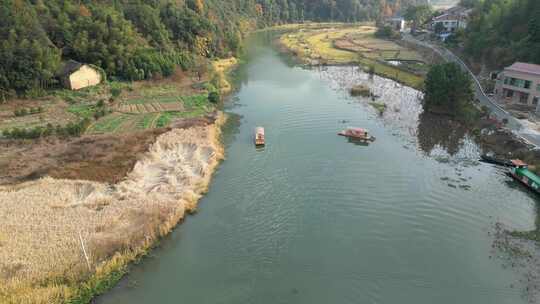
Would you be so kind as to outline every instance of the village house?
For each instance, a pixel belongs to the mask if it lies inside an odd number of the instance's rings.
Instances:
[[[77,90],[91,86],[97,85],[103,81],[101,72],[96,68],[89,65],[77,62],[78,61],[70,60],[64,64],[62,68],[57,75],[59,77],[62,84],[65,88],[72,90]]]
[[[445,11],[440,15],[435,17],[431,20],[430,25],[431,30],[435,31],[438,25],[441,24],[443,31],[437,34],[443,34],[454,33],[457,29],[466,29],[469,15],[473,10],[457,6],[449,9]]]
[[[499,73],[494,93],[498,101],[498,102],[509,105],[516,104],[529,106],[536,109],[540,98],[540,65],[517,62],[512,65],[505,68],[503,72]]]

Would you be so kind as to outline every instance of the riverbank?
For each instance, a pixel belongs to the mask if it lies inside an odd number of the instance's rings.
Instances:
[[[219,139],[221,126],[225,121],[225,115],[219,112],[205,123],[179,125],[160,135],[134,167],[124,180],[115,185],[101,182],[47,178],[15,185],[0,187],[0,232],[0,243],[3,249],[0,253],[1,284],[0,291],[0,303],[61,303],[71,300],[77,303],[86,303],[95,295],[103,291],[104,285],[109,286],[122,275],[127,264],[133,261],[180,222],[186,214],[195,210],[197,202],[207,189],[213,172],[223,156],[223,149]]]
[[[209,98],[211,92],[219,92],[220,97],[230,93],[233,87],[227,79],[228,73],[238,65],[238,60],[232,57],[214,61],[206,68],[186,73],[178,73],[166,79],[128,83],[108,83],[80,91],[59,91],[39,101],[25,100],[13,101],[0,107],[0,117],[6,117],[0,128],[33,128],[42,125],[61,125],[81,119],[93,120],[80,137],[60,136],[42,136],[38,139],[0,139],[0,201],[10,203],[0,204],[0,246],[4,250],[0,254],[0,303],[88,303],[95,296],[107,291],[126,273],[128,265],[143,256],[159,239],[167,234],[189,213],[196,209],[197,202],[206,191],[213,171],[223,157],[223,150],[219,137],[225,116]],[[30,106],[39,103],[44,105],[40,114],[21,117],[13,116],[14,109]]]
[[[365,69],[373,73],[396,81],[417,89],[422,89],[428,62],[424,62],[422,56],[414,50],[398,44],[390,40],[375,38],[376,27],[370,24],[356,24],[352,25],[335,23],[316,27],[310,24],[285,27],[277,27],[285,33],[278,39],[278,44],[283,51],[293,54],[301,63],[314,66],[319,65],[336,65],[359,64]]]

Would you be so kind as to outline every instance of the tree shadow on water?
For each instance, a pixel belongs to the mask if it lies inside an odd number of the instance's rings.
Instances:
[[[463,141],[469,130],[460,123],[453,120],[448,116],[430,113],[428,112],[423,112],[419,117],[418,131],[417,134],[419,147],[427,156],[436,148],[442,148],[451,156],[452,156],[459,152],[463,145]]]

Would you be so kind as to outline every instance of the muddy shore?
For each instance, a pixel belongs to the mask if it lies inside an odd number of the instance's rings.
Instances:
[[[0,303],[62,303],[73,299],[86,303],[103,288],[104,283],[119,276],[128,265],[180,222],[187,212],[194,212],[198,200],[206,191],[213,172],[223,157],[223,150],[220,140],[220,128],[226,119],[222,113],[207,117],[180,121],[171,127],[122,136],[87,136],[65,142],[52,140],[38,142],[27,145],[20,142],[2,142],[1,182],[0,191],[0,291]],[[9,149],[17,157],[7,157]]]

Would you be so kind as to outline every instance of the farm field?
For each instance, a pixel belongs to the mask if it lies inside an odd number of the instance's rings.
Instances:
[[[95,87],[78,91],[61,90],[48,97],[31,101],[26,100],[12,101],[8,104],[0,105],[0,134],[5,130],[21,129],[39,127],[50,125],[54,127],[66,125],[68,123],[76,123],[84,119],[92,121],[84,133],[90,134],[125,133],[160,127],[166,127],[177,118],[194,117],[202,116],[215,110],[215,106],[208,101],[208,92],[203,88],[199,89],[185,88],[178,84],[169,82],[148,84],[114,83],[105,84]],[[22,116],[16,116],[14,112],[23,109],[29,113]],[[29,111],[40,108],[40,113],[31,113]]]
[[[197,72],[186,72],[178,70],[170,78],[132,82],[125,82],[113,81],[76,91],[61,89],[50,91],[48,95],[39,98],[21,99],[15,99],[0,105],[0,137],[7,137],[9,133],[19,130],[29,132],[37,130],[54,130],[84,124],[83,133],[90,134],[124,133],[168,126],[177,119],[200,117],[215,111],[216,106],[208,101],[208,92],[217,91],[225,95],[233,89],[227,78],[227,73],[238,64],[238,60],[233,57],[212,61],[207,68]],[[24,115],[19,114],[23,111]]]
[[[87,133],[92,134],[117,133],[123,133],[138,130],[166,127],[176,119],[181,118],[188,118],[202,116],[213,111],[215,108],[208,100],[207,94],[203,92],[201,93],[188,96],[182,96],[173,87],[167,86],[163,88],[153,88],[147,91],[145,90],[139,91],[133,95],[127,95],[116,105],[112,109],[113,113],[99,119],[88,128]]]
[[[426,68],[422,61],[421,55],[415,51],[406,48],[390,40],[379,39],[374,36],[376,29],[373,25],[359,25],[327,24],[326,27],[304,28],[300,26],[292,27],[280,37],[279,41],[281,45],[305,63],[310,65],[329,64],[342,64],[359,63],[367,69],[372,69],[375,73],[388,78],[393,79],[415,88],[421,88]],[[415,63],[401,66],[393,65],[390,61],[402,61]]]

